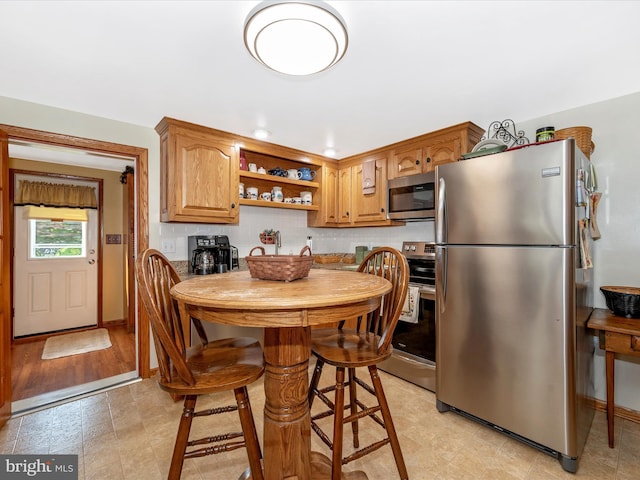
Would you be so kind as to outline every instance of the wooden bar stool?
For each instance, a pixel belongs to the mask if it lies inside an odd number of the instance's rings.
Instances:
[[[202,345],[186,348],[176,304],[170,294],[171,287],[180,281],[177,273],[164,255],[153,249],[148,249],[136,260],[136,272],[140,295],[149,316],[159,365],[159,386],[176,398],[184,396],[184,407],[179,426],[168,476],[169,480],[180,479],[184,459],[226,452],[240,448],[246,448],[252,480],[263,480],[262,457],[246,386],[259,379],[264,373],[263,353],[259,343],[255,339],[246,337],[231,338],[209,341]],[[192,419],[234,411],[239,414],[242,431],[208,436],[201,439],[189,440]],[[230,390],[234,392],[236,401],[234,405],[195,411],[198,396]]]
[[[380,309],[371,313],[366,319],[359,318],[355,329],[346,329],[343,321],[338,328],[312,330],[312,352],[316,359],[316,365],[309,388],[309,404],[311,409],[316,396],[329,408],[311,417],[311,427],[332,451],[332,480],[340,480],[342,466],[390,443],[401,480],[408,480],[408,475],[392,418],[376,366],[392,354],[392,335],[399,319],[408,290],[409,268],[406,259],[398,250],[388,247],[373,250],[363,261],[357,271],[387,278],[393,285],[391,292],[384,297]],[[384,438],[359,450],[359,437],[358,420],[369,417],[384,429]],[[325,363],[336,368],[335,384],[319,389],[319,382]],[[350,423],[352,427],[354,452],[343,458],[343,426]],[[320,428],[319,420],[333,415],[333,434],[332,439]],[[376,404],[370,408],[357,396],[358,386],[375,398]],[[367,367],[370,375],[372,386],[358,377],[355,370],[360,367]],[[349,392],[349,403],[345,405],[345,387]],[[333,403],[328,394],[334,392]],[[349,372],[345,382],[345,370]],[[350,410],[346,417],[344,411]]]

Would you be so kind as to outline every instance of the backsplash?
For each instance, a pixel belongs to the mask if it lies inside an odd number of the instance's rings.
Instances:
[[[307,213],[303,211],[242,205],[240,213],[240,225],[181,224],[177,223],[160,223],[158,227],[161,246],[168,239],[175,245],[175,252],[162,252],[172,261],[188,259],[187,237],[191,235],[228,235],[231,244],[237,247],[240,259],[247,256],[252,248],[259,245],[264,247],[267,253],[274,254],[275,247],[271,245],[261,245],[258,235],[266,229],[280,230],[282,246],[279,254],[297,254],[306,244],[307,237],[312,236],[312,249],[314,253],[355,252],[355,246],[364,245],[370,248],[378,246],[389,246],[400,249],[403,241],[432,241],[434,237],[434,223],[430,221],[409,223],[404,226],[392,227],[330,228],[307,228]]]

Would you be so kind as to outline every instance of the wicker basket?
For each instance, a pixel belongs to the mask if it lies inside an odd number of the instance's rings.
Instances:
[[[571,127],[555,131],[554,138],[557,140],[562,140],[570,138],[574,138],[577,145],[587,158],[590,158],[591,153],[593,153],[595,146],[591,139],[592,133],[592,127],[579,126],[577,127]]]
[[[245,257],[250,271],[251,277],[266,280],[291,281],[302,278],[307,277],[310,269],[313,263],[313,257],[311,253],[311,249],[307,246],[303,247],[299,255],[265,255],[265,251],[263,247],[257,246],[250,251],[249,256]],[[260,250],[262,255],[252,255],[255,250]],[[308,251],[308,255],[304,254]]]
[[[607,306],[615,315],[631,318],[640,318],[640,288],[635,287],[615,286],[604,286],[599,288],[604,294]]]

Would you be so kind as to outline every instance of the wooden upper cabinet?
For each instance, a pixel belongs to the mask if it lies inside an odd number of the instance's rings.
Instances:
[[[338,171],[338,217],[337,222],[339,227],[374,226],[400,225],[401,223],[393,222],[387,219],[386,207],[387,185],[386,173],[388,160],[386,154],[379,154],[374,156],[368,155],[352,159],[348,163],[341,165]],[[363,172],[367,161],[373,161],[375,165],[375,187],[371,193],[363,193]]]
[[[307,218],[307,226],[312,227],[337,226],[339,214],[339,182],[338,169],[334,162],[324,162],[321,168],[321,188],[317,189],[314,195],[313,201],[319,208],[315,211],[309,211]]]
[[[343,167],[338,172],[338,208],[339,212],[338,217],[338,223],[343,224],[351,224],[351,210],[352,200],[351,196],[352,188],[352,167]]]
[[[423,172],[434,171],[436,166],[457,161],[460,157],[462,153],[462,140],[459,134],[452,133],[433,138],[425,148],[425,162],[423,166]]]
[[[434,171],[437,165],[458,161],[462,154],[471,151],[474,145],[479,142],[484,130],[471,122],[467,122],[417,137],[390,146],[392,152],[389,162],[389,178],[394,178]]]
[[[410,146],[396,148],[390,160],[390,168],[391,172],[395,173],[395,177],[405,176],[419,174],[423,172],[424,165],[423,164],[423,145],[408,145]]]
[[[320,192],[321,197],[320,201],[322,206],[323,216],[324,223],[337,223],[339,215],[339,183],[338,168],[327,166],[326,164],[323,168],[322,188]]]
[[[351,178],[352,182],[351,191],[351,223],[358,224],[376,222],[387,222],[386,202],[387,192],[387,156],[368,160],[352,167]],[[375,161],[375,186],[372,193],[363,193],[363,175],[365,164],[369,161]]]
[[[239,181],[238,176],[239,162],[238,151],[232,139],[209,132],[206,128],[171,119],[164,118],[156,128],[160,136],[161,174],[161,222],[215,223],[238,223],[239,215]]]

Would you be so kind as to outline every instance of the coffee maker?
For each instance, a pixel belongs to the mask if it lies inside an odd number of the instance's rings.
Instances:
[[[239,268],[238,261],[238,252],[236,247],[230,245],[227,235],[201,236],[188,236],[188,242],[189,264],[189,273],[199,275],[218,273],[222,273]]]

